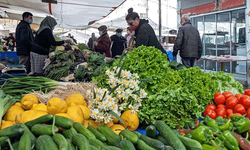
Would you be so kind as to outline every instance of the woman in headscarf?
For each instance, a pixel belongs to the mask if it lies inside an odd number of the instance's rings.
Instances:
[[[35,38],[35,44],[32,45],[30,56],[31,58],[31,72],[34,74],[43,74],[44,72],[45,59],[48,57],[50,47],[52,46],[50,45],[57,46],[64,44],[65,42],[69,42],[68,40],[64,41],[55,41],[54,37],[53,36],[53,30],[57,23],[55,19],[49,16],[45,17],[47,18],[44,18],[40,25],[40,27],[37,32],[37,36]]]

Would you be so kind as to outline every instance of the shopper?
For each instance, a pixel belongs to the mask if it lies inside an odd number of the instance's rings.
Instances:
[[[189,15],[186,14],[181,17],[181,19],[182,27],[179,28],[178,33],[174,46],[173,56],[176,57],[177,54],[180,49],[180,57],[181,55],[183,65],[187,67],[187,68],[195,66],[194,65],[194,61],[198,62],[201,56],[202,52],[202,46],[200,37],[199,32],[196,28],[191,25]]]
[[[55,19],[49,16],[47,16],[47,17],[43,19],[41,23],[35,39],[35,44],[32,45],[30,56],[31,56],[31,70],[32,74],[43,74],[44,70],[45,60],[48,56],[51,45],[56,46],[58,46],[63,44],[66,42],[68,43],[72,40],[59,41],[55,41],[54,37],[53,36],[53,30],[57,23]]]
[[[106,56],[107,57],[111,57],[110,47],[111,45],[111,40],[107,32],[107,27],[104,25],[103,25],[98,28],[100,36],[97,41],[94,41],[95,49],[98,52]]]
[[[94,45],[95,47],[94,42],[98,40],[97,39],[95,36],[95,33],[92,33],[91,38],[89,38],[88,45],[87,43],[89,50],[94,50]]]
[[[15,34],[16,42],[16,48],[17,54],[19,58],[19,64],[21,64],[25,66],[27,73],[31,72],[30,71],[30,55],[31,43],[34,41],[32,32],[30,27],[30,23],[31,25],[33,21],[33,15],[29,12],[24,12],[22,15],[23,20],[21,20],[19,24],[17,26]]]
[[[132,29],[129,27],[127,27],[127,34],[125,36],[127,49],[130,50],[134,49],[133,48],[134,36],[132,33]]]
[[[133,8],[129,8],[131,9],[128,9],[128,15],[126,16],[126,20],[131,29],[136,32],[135,33],[134,35],[135,37],[135,47],[142,46],[140,45],[149,46],[153,46],[158,49],[162,51],[162,53],[166,53],[165,51],[158,40],[152,27],[148,24],[148,20],[142,19],[140,19],[138,13],[134,12],[133,13]]]
[[[111,36],[111,40],[112,44],[111,43],[112,47],[111,50],[112,54],[112,58],[117,57],[119,56],[117,55],[122,55],[123,50],[126,48],[126,40],[122,35],[122,31],[124,30],[120,29],[116,29],[116,34]]]

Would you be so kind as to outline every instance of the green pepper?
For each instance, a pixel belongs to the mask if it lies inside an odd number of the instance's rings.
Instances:
[[[229,119],[226,123],[220,126],[218,126],[218,128],[219,130],[224,131],[228,129],[230,125],[230,121]]]
[[[221,116],[218,116],[215,120],[219,126],[220,126],[226,123],[228,121]]]
[[[213,119],[206,122],[206,124],[207,126],[212,127],[217,127],[218,126],[217,122]]]
[[[188,134],[186,134],[183,136],[190,138],[192,138],[192,136],[189,132]]]
[[[219,139],[223,141],[225,146],[229,149],[232,150],[240,150],[239,147],[237,139],[236,139],[232,133],[228,130],[224,131],[219,137]]]
[[[225,147],[222,141],[217,137],[214,139],[215,144],[220,147],[223,148]],[[212,144],[213,144],[213,143],[212,142]]]
[[[212,141],[211,144],[212,142],[212,147],[214,147],[218,149],[219,150],[223,150],[223,148],[218,145],[213,139]]]
[[[250,123],[249,119],[244,118],[243,116],[231,115],[230,117],[237,132],[238,133],[240,134],[245,132],[249,130],[248,129],[250,128]]]
[[[204,120],[204,124],[207,124],[208,121],[213,120],[212,118],[207,115],[208,116],[205,116]]]
[[[218,150],[218,149],[212,146],[206,144],[202,144],[202,150]]]
[[[191,132],[192,138],[198,141],[203,144],[204,143],[210,143],[213,137],[213,133],[208,127],[204,126],[201,126],[195,129]]]
[[[212,134],[217,136],[221,134],[222,134],[221,130],[220,130],[216,127],[207,127],[214,133]]]
[[[198,126],[199,127],[200,126],[204,126],[204,121],[201,121]]]
[[[230,132],[233,128],[233,124],[234,123],[230,122],[228,130],[230,130]]]

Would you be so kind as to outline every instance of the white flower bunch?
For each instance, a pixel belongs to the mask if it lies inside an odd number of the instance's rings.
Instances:
[[[108,76],[108,83],[110,87],[109,89],[95,88],[93,89],[94,91],[87,90],[87,95],[90,99],[88,107],[90,108],[91,112],[91,117],[97,121],[95,122],[102,122],[106,124],[112,121],[116,117],[109,113],[112,111],[115,113],[119,116],[120,116],[122,111],[129,109],[131,109],[133,113],[137,112],[141,104],[142,99],[146,97],[148,95],[147,94],[144,89],[140,89],[138,84],[140,83],[138,74],[137,73],[133,74],[129,71],[123,70],[119,70],[122,68],[118,68],[114,67],[114,71],[108,70],[104,73]]]

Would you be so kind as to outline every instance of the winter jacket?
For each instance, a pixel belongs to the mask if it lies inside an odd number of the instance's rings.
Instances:
[[[190,22],[185,22],[182,27],[179,28],[177,37],[174,45],[174,49],[173,56],[176,56],[178,52],[179,49],[180,51],[180,56],[183,57],[195,57],[199,59],[201,57],[202,51],[202,46],[200,37],[199,32],[197,29],[198,28],[193,27]]]
[[[153,46],[158,49],[162,51],[162,53],[166,53],[165,51],[158,40],[152,27],[148,24],[148,20],[142,19],[140,19],[140,22],[138,26],[135,31],[135,38],[136,36],[135,40],[136,42],[135,46],[137,47],[142,45],[147,46]]]
[[[41,33],[38,34],[35,39],[35,43],[42,47],[43,48],[47,50],[38,49],[40,48],[34,45],[32,45],[31,51],[42,55],[47,55],[49,54],[49,50],[52,44],[52,46],[58,46],[64,44],[64,41],[55,41],[54,37],[53,36],[52,31],[49,29],[47,28],[43,30],[42,29]]]
[[[30,55],[31,43],[34,41],[32,32],[29,24],[26,22],[22,20],[21,21],[17,26],[15,34],[16,42],[16,47],[17,55],[19,56],[23,55],[24,56],[28,56]]]
[[[113,42],[111,50],[112,54],[112,57],[115,57],[117,55],[122,55],[123,50],[126,48],[126,40],[125,38],[121,36],[121,37],[116,36],[118,35],[112,35],[111,37],[111,41]]]
[[[102,34],[98,39],[97,42],[98,44],[95,48],[96,51],[100,53],[105,55],[107,57],[111,57],[110,47],[111,45],[111,41],[109,35],[106,33]]]
[[[95,37],[91,37],[90,39],[89,37],[88,46],[90,50],[93,50],[95,46],[94,44],[94,41],[97,41],[97,38]]]

